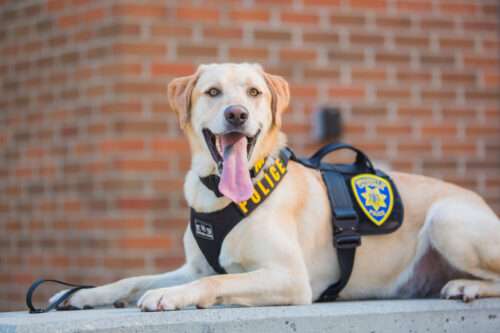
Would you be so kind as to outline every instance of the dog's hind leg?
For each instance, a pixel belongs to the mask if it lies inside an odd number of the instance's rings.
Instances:
[[[427,230],[432,247],[454,268],[463,273],[464,277],[471,276],[476,279],[463,279],[451,280],[442,288],[441,296],[445,298],[457,298],[466,301],[482,297],[500,297],[500,220],[484,201],[475,194],[472,194],[466,198],[453,198],[445,199],[435,204],[429,212],[430,223]]]

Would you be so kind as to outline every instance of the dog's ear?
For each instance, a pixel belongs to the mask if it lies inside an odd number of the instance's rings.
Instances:
[[[286,80],[282,76],[273,75],[263,72],[264,77],[267,84],[271,93],[272,100],[271,101],[271,107],[273,115],[273,122],[277,127],[281,127],[281,114],[285,111],[289,104],[290,99],[290,95],[289,86]]]
[[[195,72],[197,73],[191,75],[177,78],[171,81],[168,85],[168,100],[171,108],[177,113],[179,121],[180,126],[183,130],[188,122],[189,122],[191,105],[191,97],[193,89],[196,83],[199,76],[199,71]]]

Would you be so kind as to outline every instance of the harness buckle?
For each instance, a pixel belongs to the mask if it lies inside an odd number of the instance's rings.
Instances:
[[[334,247],[342,249],[355,248],[361,245],[361,236],[357,229],[358,223],[358,217],[355,211],[351,208],[337,208],[334,212]]]
[[[355,248],[361,245],[361,237],[359,233],[355,232],[339,232],[334,234],[334,244],[335,248],[345,249],[354,248]]]

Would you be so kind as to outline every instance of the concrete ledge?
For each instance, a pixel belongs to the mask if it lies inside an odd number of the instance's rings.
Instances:
[[[457,301],[433,300],[404,300],[382,301],[342,302],[304,306],[242,308],[236,307],[201,310],[191,309],[173,312],[141,313],[137,308],[75,311],[31,315],[24,312],[0,313],[0,333],[9,332],[136,332],[188,332],[192,333],[225,332],[322,332],[333,331],[337,333],[346,332],[465,332],[500,333],[500,299],[484,299],[467,304]]]

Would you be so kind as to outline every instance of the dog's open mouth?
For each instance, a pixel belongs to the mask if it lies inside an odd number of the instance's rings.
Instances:
[[[253,136],[248,136],[243,133],[235,131],[221,134],[214,134],[208,129],[204,129],[203,134],[208,148],[221,173],[221,179],[219,185],[219,191],[235,202],[241,202],[249,199],[253,191],[253,187],[250,176],[248,162],[249,161],[259,134],[260,130]]]

